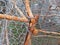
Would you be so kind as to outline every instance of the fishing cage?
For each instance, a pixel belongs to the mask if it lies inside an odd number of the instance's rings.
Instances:
[[[0,8],[1,7],[5,7],[0,9],[2,10],[0,12],[1,12],[0,15],[0,45],[60,45],[60,5],[59,4],[60,0],[56,0],[58,1],[54,0],[53,1],[51,0],[8,0],[10,1],[6,0],[5,1],[4,0],[5,4],[4,3],[3,6],[1,6],[2,4],[0,2]],[[34,34],[30,32],[28,28],[29,28],[28,22],[25,22],[25,20],[21,18],[24,18],[22,17],[26,18],[24,17],[25,15],[26,17],[29,21],[31,20],[30,17],[32,18],[33,16],[31,17],[26,8],[26,4],[24,4],[28,2],[29,1],[28,5],[29,4],[30,4],[30,8],[31,12],[30,13],[32,12],[34,16],[38,15],[39,15],[38,21],[36,22],[35,29],[36,27],[39,33],[36,35],[34,35]],[[27,33],[28,31],[31,35],[30,39],[27,39],[26,35],[27,37]],[[1,2],[2,2],[4,1],[0,1]],[[23,13],[24,15],[23,17]]]

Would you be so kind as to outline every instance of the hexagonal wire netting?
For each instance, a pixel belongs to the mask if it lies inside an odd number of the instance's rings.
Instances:
[[[39,14],[40,16],[38,22],[36,26],[36,28],[41,29],[45,29],[45,31],[55,32],[59,32],[60,34],[60,23],[59,18],[60,20],[60,14],[59,16],[60,12],[59,8],[60,8],[58,4],[59,0],[58,1],[54,0],[53,1],[51,0],[30,0],[30,3],[31,9],[34,15]],[[0,45],[24,45],[25,37],[26,37],[27,27],[25,23],[23,22],[16,21],[12,20],[0,19]],[[31,40],[32,45],[60,45],[60,35],[51,35],[43,33],[40,33],[36,36],[32,35]],[[20,15],[16,10],[13,3],[11,1],[13,0],[8,0],[10,1],[7,0],[7,4],[5,5],[7,5],[6,8],[6,14],[9,14],[13,16],[13,15],[16,16],[20,17]],[[21,8],[22,12],[26,15],[27,15],[26,12],[24,2],[26,1],[22,0],[17,0],[16,2],[18,7]]]
[[[24,45],[25,37],[26,36],[27,28],[24,22],[17,21],[4,19],[0,19],[0,45]],[[1,1],[4,2],[5,1],[6,3],[6,5],[4,6],[0,6],[2,10],[1,12],[3,13],[3,10],[5,6],[5,10],[6,9],[5,13],[11,15],[12,16],[16,16],[20,17],[20,14],[18,13],[13,5],[14,5],[11,0],[8,0],[4,1],[6,0]],[[19,4],[20,7],[19,8],[22,6],[22,2],[20,6]],[[23,8],[22,12],[24,10],[24,6]],[[21,0],[20,1],[23,2]],[[19,0],[18,0],[18,1],[19,1]]]
[[[8,45],[5,43],[8,43],[10,45],[23,45],[24,43],[26,32],[26,28],[24,23],[13,21],[14,20],[10,21],[6,20],[5,22],[5,19],[2,23],[3,25],[1,27],[0,40],[0,42],[1,40],[0,45],[3,45],[3,44],[6,45]],[[7,23],[7,24],[6,25],[6,23]],[[1,43],[2,43],[2,44],[1,44]]]

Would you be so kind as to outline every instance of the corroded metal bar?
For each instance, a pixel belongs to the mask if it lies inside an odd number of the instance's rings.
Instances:
[[[25,40],[24,45],[29,45],[29,42],[31,38],[31,33],[27,32],[27,34]]]
[[[36,31],[35,25],[38,19],[38,15],[34,17],[35,18],[30,19],[29,26],[28,30],[31,31],[27,33],[26,37],[25,41],[26,40],[24,44],[25,45],[29,45],[29,41],[31,40],[30,37],[31,39],[31,34],[28,33],[32,33],[33,35],[37,35],[38,31],[37,29]],[[31,44],[30,43],[30,45],[31,45]]]
[[[42,29],[43,30],[38,29],[37,28],[38,32],[40,32],[51,35],[51,34],[56,35],[60,35],[60,33],[56,32],[45,31]]]
[[[10,20],[19,21],[24,22],[28,22],[28,19],[27,19],[23,17],[20,18],[20,17],[8,15],[6,14],[0,14],[0,19],[5,19]]]
[[[33,18],[34,17],[31,11],[29,3],[29,0],[25,0],[25,5],[27,13],[30,18]],[[28,32],[26,36],[25,42],[24,45],[29,45],[30,37],[31,39],[31,34]],[[30,23],[32,22],[28,22]],[[30,24],[29,25],[30,28]],[[30,45],[31,45],[31,44],[30,43]]]
[[[30,28],[30,32],[31,31],[33,35],[36,35],[41,32],[49,35],[60,35],[60,33],[56,32],[45,31],[42,29],[36,29],[35,27],[31,27],[33,28]]]
[[[32,37],[42,37],[40,38],[44,37],[47,37],[56,38],[60,39],[60,36],[56,36],[48,35],[39,35],[35,36]]]
[[[36,29],[35,27],[31,27],[33,28],[30,28],[31,33],[34,35],[36,35],[41,32],[45,34],[52,35],[59,35],[60,37],[60,33],[59,32],[55,32],[45,31],[42,29]]]
[[[29,1],[30,0],[25,0],[25,4],[26,10],[28,14],[28,16],[32,18],[33,17],[34,17],[30,8]]]

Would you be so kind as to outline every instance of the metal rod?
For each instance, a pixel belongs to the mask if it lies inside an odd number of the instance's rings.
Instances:
[[[29,45],[29,42],[31,37],[31,33],[27,32],[26,37],[24,44],[25,45]]]
[[[25,0],[26,11],[27,11],[29,17],[32,17],[30,18],[34,17],[30,8],[29,1],[30,0]]]
[[[56,36],[48,35],[38,35],[36,36],[32,36],[35,37],[47,37],[56,38],[60,38],[60,36]]]
[[[19,21],[24,22],[28,22],[28,20],[23,17],[20,18],[20,17],[8,15],[6,14],[0,14],[0,19],[5,19],[10,20]]]
[[[40,32],[45,33],[45,34],[49,34],[60,35],[60,33],[56,32],[53,32],[41,30],[37,29],[39,33]]]

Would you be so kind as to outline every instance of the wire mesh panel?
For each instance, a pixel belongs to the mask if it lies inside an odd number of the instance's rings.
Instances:
[[[13,21],[8,21],[7,19],[8,22],[6,26],[6,20],[2,21],[4,22],[0,21],[2,22],[0,28],[1,26],[0,31],[0,45],[4,45],[2,44],[7,45],[7,43],[10,45],[24,45],[25,38],[26,34],[26,30],[25,23],[18,22],[11,20]],[[7,29],[6,27],[7,25]]]
[[[58,4],[57,3],[60,0],[56,1],[56,0],[53,0],[53,1],[52,0],[35,0],[35,2],[33,1],[31,3],[32,12],[33,12],[33,14],[37,15],[36,14],[39,14],[41,16],[39,17],[38,24],[36,25],[36,28],[38,28],[38,29],[43,29],[42,31],[48,31],[49,32],[50,31],[50,32],[57,32],[60,33],[60,21],[59,20],[60,20],[60,15],[59,14],[60,11],[58,11],[59,9],[57,8],[58,7]],[[60,42],[60,35],[57,36],[57,35],[54,35],[54,34],[51,35],[51,34],[50,35],[45,33],[42,33],[41,32],[37,35],[36,36],[32,36],[31,40],[32,39],[32,45],[60,45],[59,41]],[[51,1],[52,1],[52,2]],[[33,4],[32,4],[33,3]],[[33,5],[33,6],[32,5]],[[59,8],[60,8],[60,7]]]
[[[59,41],[57,40],[60,40],[60,38],[56,38],[50,37],[46,36],[48,37],[44,37],[40,35],[41,36],[33,37],[32,40],[32,45],[60,45]]]
[[[10,22],[9,29],[10,29],[9,33],[9,37],[10,45],[24,45],[24,42],[26,34],[26,28],[24,24],[24,23],[17,22],[13,21],[15,22]]]
[[[4,19],[0,19],[0,45],[24,45],[25,37],[26,36],[26,26],[24,22],[20,22],[21,21],[7,20],[5,18]],[[19,13],[17,13],[17,11],[16,10],[15,7],[13,6],[14,4],[13,5],[11,0],[2,0],[3,3],[5,1],[6,4],[3,7],[5,7],[6,10],[5,10],[5,14],[10,14],[11,16],[19,16],[20,17],[20,14]],[[3,13],[2,11],[4,11],[3,9],[1,11]],[[0,6],[1,8],[2,6]],[[22,4],[21,4],[22,5]],[[18,14],[19,14],[19,15]],[[6,15],[5,16],[6,16]]]

